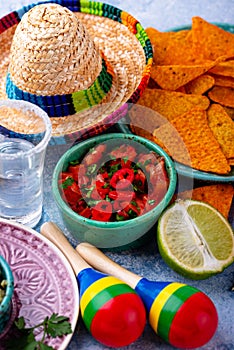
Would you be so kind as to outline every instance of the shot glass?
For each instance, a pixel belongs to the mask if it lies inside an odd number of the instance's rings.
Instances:
[[[47,114],[39,107],[31,103],[20,100],[0,100],[0,217],[21,223],[30,227],[34,227],[39,221],[42,215],[43,199],[43,174],[46,149],[51,136],[51,121]]]

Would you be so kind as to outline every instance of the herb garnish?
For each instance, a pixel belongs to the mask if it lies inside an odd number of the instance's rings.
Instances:
[[[54,348],[44,343],[47,336],[54,338],[59,337],[72,333],[71,325],[68,320],[68,317],[58,315],[57,313],[53,313],[50,317],[46,317],[42,322],[30,328],[25,328],[25,321],[23,316],[19,317],[15,322],[15,324],[18,329],[20,334],[19,337],[9,339],[7,343],[7,349],[10,350],[54,350]],[[34,333],[35,329],[40,328],[38,327],[42,328],[43,334],[41,340],[36,340]]]

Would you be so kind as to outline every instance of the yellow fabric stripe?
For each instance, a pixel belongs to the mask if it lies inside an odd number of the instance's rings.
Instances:
[[[149,314],[149,321],[153,329],[157,332],[159,318],[162,310],[165,304],[174,292],[186,284],[178,283],[171,283],[165,287],[158,295],[155,299],[151,307]]]
[[[97,294],[110,286],[118,284],[122,284],[123,282],[116,278],[111,276],[107,276],[102,278],[101,278],[90,285],[83,294],[80,301],[80,305],[81,309],[85,310],[85,309],[88,304]]]

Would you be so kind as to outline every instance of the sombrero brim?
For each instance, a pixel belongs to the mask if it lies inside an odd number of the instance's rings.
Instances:
[[[103,101],[99,105],[75,114],[64,117],[58,116],[51,118],[53,132],[52,134],[60,144],[69,140],[82,139],[99,134],[115,123],[126,114],[127,110],[126,103],[136,103],[143,92],[148,83],[153,57],[151,44],[147,35],[139,22],[132,16],[126,12],[107,4],[96,2],[72,2],[64,0],[57,0],[50,3],[57,3],[68,8],[76,14],[79,19],[85,25],[93,39],[110,63],[115,73],[114,78],[113,85],[110,92]],[[7,15],[0,20],[0,99],[6,99],[5,84],[6,76],[10,58],[10,49],[13,36],[17,25],[20,21],[23,15],[33,7],[46,2],[40,2],[24,7]]]

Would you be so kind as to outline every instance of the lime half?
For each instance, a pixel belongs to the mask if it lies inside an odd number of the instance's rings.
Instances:
[[[159,218],[157,232],[157,239],[159,251],[163,259],[172,269],[185,276],[192,279],[204,279],[221,272],[234,261],[234,240],[233,229],[226,219],[213,207],[203,202],[192,200],[177,200],[174,204],[167,208]]]

